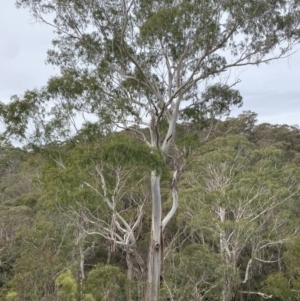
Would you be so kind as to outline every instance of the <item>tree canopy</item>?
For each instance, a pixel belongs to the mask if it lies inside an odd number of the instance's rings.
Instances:
[[[241,105],[241,95],[231,87],[236,83],[218,82],[218,76],[234,67],[248,65],[257,65],[289,54],[293,46],[299,39],[299,5],[297,1],[185,1],[98,1],[94,0],[74,1],[18,0],[16,6],[29,8],[34,18],[52,26],[56,34],[52,50],[48,51],[48,63],[58,66],[61,70],[61,75],[50,79],[47,85],[40,90],[28,91],[22,96],[14,96],[10,105],[1,107],[1,115],[8,126],[6,131],[20,137],[25,136],[29,120],[33,123],[35,128],[34,137],[45,136],[49,139],[56,139],[62,135],[68,134],[76,115],[81,112],[95,114],[103,130],[115,125],[123,127],[150,125],[149,119],[154,119],[152,127],[156,127],[165,118],[172,124],[171,120],[189,116],[191,109],[200,111],[201,115],[225,113],[232,105]],[[156,137],[160,132],[153,129],[152,144],[161,143],[165,148],[171,133],[164,137]]]

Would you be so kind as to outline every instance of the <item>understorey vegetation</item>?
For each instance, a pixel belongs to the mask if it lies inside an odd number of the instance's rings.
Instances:
[[[72,139],[61,143],[52,143],[36,149],[30,148],[19,149],[3,141],[1,148],[1,238],[0,295],[2,300],[129,300],[143,300],[147,289],[147,266],[149,243],[151,232],[151,188],[149,184],[149,170],[155,169],[162,177],[162,214],[164,219],[172,206],[172,199],[168,192],[172,183],[172,172],[175,168],[172,154],[165,163],[158,154],[153,153],[128,131],[114,133],[95,139],[83,131]],[[178,148],[185,162],[178,187],[180,203],[177,213],[163,233],[163,250],[159,300],[298,300],[300,291],[299,273],[300,269],[299,203],[300,173],[300,128],[284,125],[256,124],[256,113],[245,112],[236,118],[216,121],[217,125],[213,130],[200,128],[194,123],[178,125],[177,134]],[[208,130],[211,131],[208,140],[202,141]]]

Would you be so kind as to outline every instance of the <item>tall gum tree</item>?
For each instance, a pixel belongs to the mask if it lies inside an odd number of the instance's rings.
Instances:
[[[54,27],[57,37],[53,42],[54,50],[48,51],[48,63],[59,66],[61,70],[62,76],[50,79],[46,87],[38,91],[27,91],[22,97],[14,96],[8,106],[1,105],[1,116],[6,124],[8,133],[24,137],[28,128],[35,128],[30,134],[32,138],[58,139],[63,135],[69,134],[69,126],[76,124],[76,114],[80,112],[95,114],[102,129],[111,130],[112,125],[133,131],[152,148],[159,150],[166,159],[174,142],[176,125],[182,117],[194,115],[203,116],[210,114],[216,115],[229,111],[232,105],[241,105],[241,98],[238,92],[231,89],[234,82],[228,85],[217,81],[217,76],[232,68],[247,65],[255,65],[288,55],[292,48],[299,38],[299,0],[256,0],[250,1],[214,0],[162,0],[53,0],[16,0],[17,6],[28,8],[36,20]],[[148,291],[146,300],[158,300],[162,249],[162,232],[176,211],[178,200],[176,185],[181,167],[175,164],[171,188],[173,200],[173,207],[163,220],[160,187],[160,175],[153,171],[151,175],[152,205],[152,216],[151,239],[148,266]],[[145,127],[150,131],[149,140],[140,127]],[[166,131],[161,131],[161,124],[166,124]]]
[[[278,263],[282,256],[282,245],[295,235],[294,229],[288,226],[290,217],[286,213],[287,209],[299,197],[299,172],[297,166],[286,161],[287,157],[282,150],[273,147],[258,148],[244,137],[232,135],[214,139],[198,149],[191,157],[190,166],[184,174],[181,182],[184,187],[181,191],[182,206],[187,208],[184,213],[184,221],[190,220],[189,226],[194,234],[194,244],[199,240],[199,246],[210,244],[211,251],[219,254],[224,262],[221,291],[219,300],[228,301],[232,300],[240,294],[259,295],[266,299],[271,298],[270,295],[264,294],[257,289],[253,275],[259,265],[270,265]]]

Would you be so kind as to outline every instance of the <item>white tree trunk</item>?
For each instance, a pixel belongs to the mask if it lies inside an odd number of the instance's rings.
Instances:
[[[226,233],[223,229],[221,230],[220,231],[220,252],[224,257],[226,264],[231,264],[231,251],[229,247],[229,242],[226,235]],[[230,280],[228,277],[226,270],[224,272],[223,279],[224,283],[223,284],[221,299],[223,301],[230,301],[231,299],[231,285]],[[221,222],[224,223],[226,219],[226,208],[219,207],[219,217]]]
[[[79,245],[80,259],[80,277],[79,281],[80,289],[79,294],[80,292],[80,297],[84,296],[83,295],[83,284],[85,279],[84,266],[84,262],[85,258],[84,253],[82,246],[83,245]]]
[[[163,236],[163,232],[166,226],[171,219],[174,215],[177,209],[178,205],[178,195],[176,186],[178,173],[176,170],[174,173],[172,183],[172,193],[173,203],[172,207],[170,211],[162,221],[162,209],[160,187],[160,176],[154,171],[152,171],[151,178],[152,202],[152,212],[151,233],[151,237],[149,249],[148,266],[148,285],[146,297],[146,301],[157,301],[159,296],[160,281],[163,263],[164,241]]]
[[[149,301],[156,301],[158,300],[160,280],[161,266],[162,251],[163,247],[162,242],[163,242],[162,235],[162,209],[160,187],[160,176],[155,172],[157,171],[152,171],[151,176],[152,203],[152,213],[151,232],[151,236],[149,249],[148,268],[148,284],[146,300]]]

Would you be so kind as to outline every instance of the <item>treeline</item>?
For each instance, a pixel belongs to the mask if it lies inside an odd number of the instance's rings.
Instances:
[[[21,149],[4,142],[1,147],[0,184],[0,300],[22,301],[29,300],[131,301],[144,300],[151,225],[151,200],[150,173],[154,170],[162,176],[163,218],[173,205],[169,189],[172,184],[171,170],[181,170],[180,179],[178,183],[179,205],[178,211],[164,232],[163,242],[162,269],[160,280],[160,300],[268,300],[300,300],[300,247],[299,224],[300,206],[299,201],[300,189],[300,130],[297,126],[256,124],[256,113],[244,112],[240,117],[216,121],[217,127],[198,127],[196,123],[177,125],[176,148],[174,143],[166,161],[139,140],[133,133],[126,131],[103,136],[95,135],[91,130],[83,130],[71,140],[61,143],[52,143],[40,148],[26,147]]]

